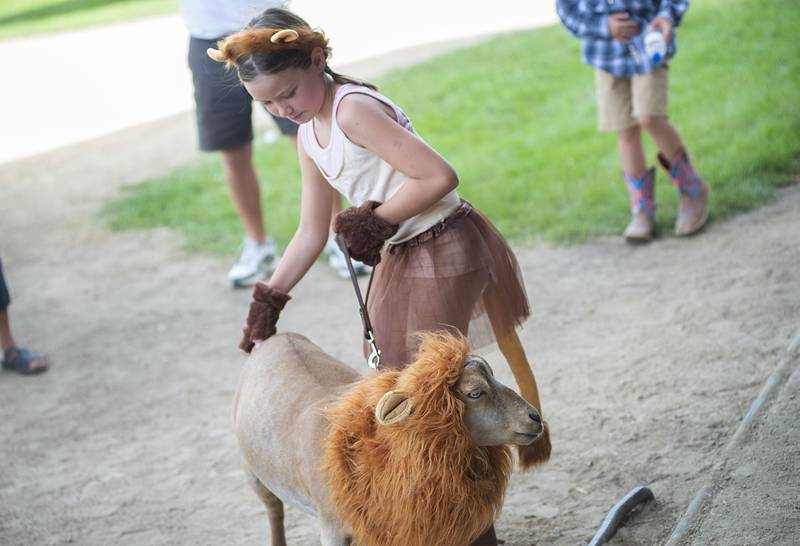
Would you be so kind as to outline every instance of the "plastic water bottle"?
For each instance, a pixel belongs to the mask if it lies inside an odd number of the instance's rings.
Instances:
[[[647,57],[655,64],[660,64],[665,57],[667,46],[662,34],[658,29],[654,29],[647,32],[644,37],[644,46]]]

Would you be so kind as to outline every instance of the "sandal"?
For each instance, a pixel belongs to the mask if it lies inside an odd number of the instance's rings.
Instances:
[[[24,348],[12,347],[4,351],[2,363],[3,369],[14,371],[24,375],[30,375],[45,372],[48,367],[48,363],[47,358],[40,354]]]

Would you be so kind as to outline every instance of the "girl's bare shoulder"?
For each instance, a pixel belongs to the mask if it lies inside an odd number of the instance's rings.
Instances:
[[[347,94],[340,100],[336,115],[337,122],[344,132],[349,136],[351,131],[358,133],[376,125],[381,127],[387,120],[396,121],[393,109],[378,99],[367,94],[355,92]]]

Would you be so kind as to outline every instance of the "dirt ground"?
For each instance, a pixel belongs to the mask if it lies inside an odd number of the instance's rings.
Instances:
[[[18,339],[52,356],[52,371],[34,379],[7,373],[0,375],[0,543],[7,545],[87,545],[264,544],[267,532],[263,508],[244,482],[231,425],[231,401],[242,360],[235,347],[249,297],[248,291],[229,291],[224,282],[230,259],[184,254],[174,233],[163,230],[109,233],[97,219],[97,209],[123,186],[184,162],[193,154],[190,116],[179,117],[35,159],[0,166],[0,251],[14,301],[10,310]],[[586,544],[613,503],[638,483],[650,485],[657,498],[616,535],[614,545],[663,544],[800,325],[800,185],[780,191],[774,203],[729,221],[712,223],[703,235],[684,241],[665,236],[647,247],[629,247],[616,237],[567,248],[517,247],[535,313],[521,334],[535,365],[555,445],[551,462],[535,472],[515,475],[496,529],[507,546]],[[335,356],[361,370],[360,326],[351,287],[320,263],[298,287],[279,327],[304,333]],[[288,540],[296,545],[317,544],[315,520],[290,509],[287,514]],[[775,508],[793,510],[784,536],[800,536],[796,495],[792,501],[774,498]],[[796,413],[777,408],[777,430],[796,440]],[[731,522],[746,520],[749,508],[732,503],[713,517]],[[497,352],[486,353],[502,380],[513,382]],[[731,468],[732,481],[746,480],[747,471]],[[784,476],[796,476],[796,461],[787,460]],[[761,538],[740,538],[741,543],[761,544]],[[775,485],[750,483],[750,491]]]

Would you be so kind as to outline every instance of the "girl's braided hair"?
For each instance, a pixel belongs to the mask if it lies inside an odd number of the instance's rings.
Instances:
[[[273,74],[289,68],[308,68],[312,64],[311,53],[317,46],[322,49],[327,61],[332,53],[326,36],[321,31],[312,29],[305,20],[288,10],[277,8],[271,8],[254,18],[244,29],[217,42],[217,49],[210,48],[207,53],[214,60],[226,63],[227,68],[236,68],[240,81],[247,82],[255,80],[259,74]],[[330,75],[335,82],[341,84],[351,83],[377,89],[373,84],[336,73],[326,64],[324,71]]]

